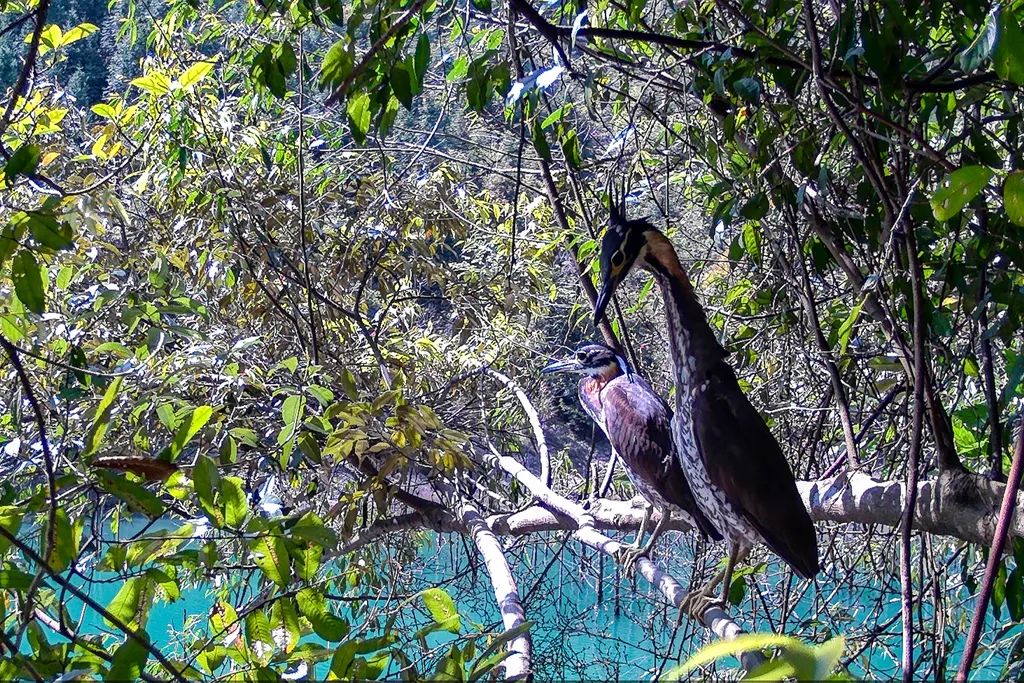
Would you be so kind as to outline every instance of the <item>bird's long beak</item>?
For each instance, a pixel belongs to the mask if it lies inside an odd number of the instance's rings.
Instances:
[[[605,314],[605,311],[618,284],[614,277],[609,276],[605,278],[596,300],[594,311],[594,323],[595,327],[599,325]]]
[[[566,360],[555,361],[543,368],[541,372],[545,374],[549,374],[563,372],[571,372],[578,371],[580,367],[579,362],[573,358],[565,359]]]

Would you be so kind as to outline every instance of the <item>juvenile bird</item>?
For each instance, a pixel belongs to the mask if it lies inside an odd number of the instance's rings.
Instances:
[[[670,427],[673,412],[648,383],[636,374],[629,373],[627,363],[610,348],[601,344],[589,343],[581,346],[568,358],[549,364],[542,373],[574,373],[582,375],[578,387],[578,395],[583,408],[605,433],[613,449],[621,460],[631,482],[647,503],[641,526],[633,545],[624,552],[623,564],[628,570],[639,556],[647,555],[667,526],[670,512],[674,511],[705,536],[721,541],[721,536],[698,506],[674,450]],[[651,536],[645,545],[640,546],[653,509],[658,508],[660,518]]]

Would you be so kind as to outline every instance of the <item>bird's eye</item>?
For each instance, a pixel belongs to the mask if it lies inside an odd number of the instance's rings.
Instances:
[[[622,251],[618,251],[613,254],[612,259],[612,264],[617,267],[622,265],[622,264],[625,259],[624,255]]]
[[[576,354],[577,361],[584,362],[587,360],[587,355],[581,352]]]

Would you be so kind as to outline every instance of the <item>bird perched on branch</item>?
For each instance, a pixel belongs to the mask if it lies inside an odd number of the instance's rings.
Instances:
[[[638,557],[648,554],[666,527],[671,511],[677,511],[693,527],[719,541],[722,537],[697,505],[678,458],[674,454],[670,428],[672,413],[668,406],[646,381],[628,371],[627,363],[610,348],[600,344],[581,345],[569,358],[551,363],[543,369],[544,373],[574,373],[583,375],[578,384],[578,395],[583,408],[605,433],[613,449],[621,459],[631,482],[648,504],[633,546],[624,551],[623,564],[628,570]],[[648,542],[640,546],[652,513],[652,507],[659,509],[660,518]]]
[[[763,542],[806,580],[819,572],[818,550],[814,526],[799,494],[792,471],[770,429],[742,391],[689,280],[670,241],[646,219],[626,220],[622,196],[611,201],[609,226],[603,238],[600,252],[601,287],[595,307],[595,322],[600,321],[614,291],[636,265],[652,273],[664,297],[675,388],[675,412],[671,430],[681,464],[700,509],[729,542],[730,556],[726,570],[705,589],[703,597],[719,581],[725,581],[723,598],[728,595],[734,565],[755,543]]]

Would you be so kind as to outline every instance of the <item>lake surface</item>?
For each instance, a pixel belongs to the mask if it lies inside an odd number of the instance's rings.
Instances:
[[[624,577],[610,560],[554,534],[539,539],[504,541],[529,619],[533,620],[534,663],[538,676],[567,680],[652,679],[708,641],[707,632],[687,618],[676,628],[676,611],[641,578]],[[889,626],[878,643],[849,662],[851,674],[881,678],[898,675],[899,641],[898,584],[880,590],[869,577],[845,573],[820,578],[813,587],[803,582],[787,583],[778,567],[770,564],[752,583],[743,602],[729,611],[748,631],[771,630],[824,639],[836,633],[855,637],[881,625]],[[375,589],[360,587],[371,609],[435,584],[443,586],[456,600],[465,629],[496,630],[500,618],[487,575],[472,546],[459,534],[426,534],[414,561],[399,560],[385,543],[376,544],[375,566],[389,578]],[[165,651],[185,651],[187,643],[201,635],[215,598],[211,592],[191,588],[175,603],[156,601],[148,618],[148,632]],[[659,548],[679,550],[662,565],[686,587],[694,566],[693,539],[670,532],[659,543]],[[86,565],[83,574],[95,581],[89,588],[91,596],[105,606],[111,601],[122,583]],[[951,647],[949,665],[954,668],[974,603],[966,600],[956,613],[963,618],[946,627]],[[66,603],[74,619],[81,618],[80,633],[110,632],[101,618],[73,600]],[[978,678],[996,678],[1007,653],[983,649],[974,670]],[[410,633],[425,623],[425,613],[415,601],[397,622]],[[783,627],[777,606],[786,594],[793,607]],[[709,571],[725,549],[712,547],[703,566]],[[1020,626],[1006,623],[1003,613],[1003,637],[1019,635]],[[428,640],[430,647],[441,647],[451,636],[433,635]],[[930,625],[931,607],[926,601],[919,615]],[[847,658],[861,647],[854,638],[847,643]],[[990,612],[989,637],[998,625]],[[240,589],[252,597],[254,585]],[[122,522],[121,537],[132,530]],[[75,583],[84,587],[85,580],[76,576]],[[324,675],[327,665],[320,666],[316,673]],[[949,602],[965,598],[949,594]]]

